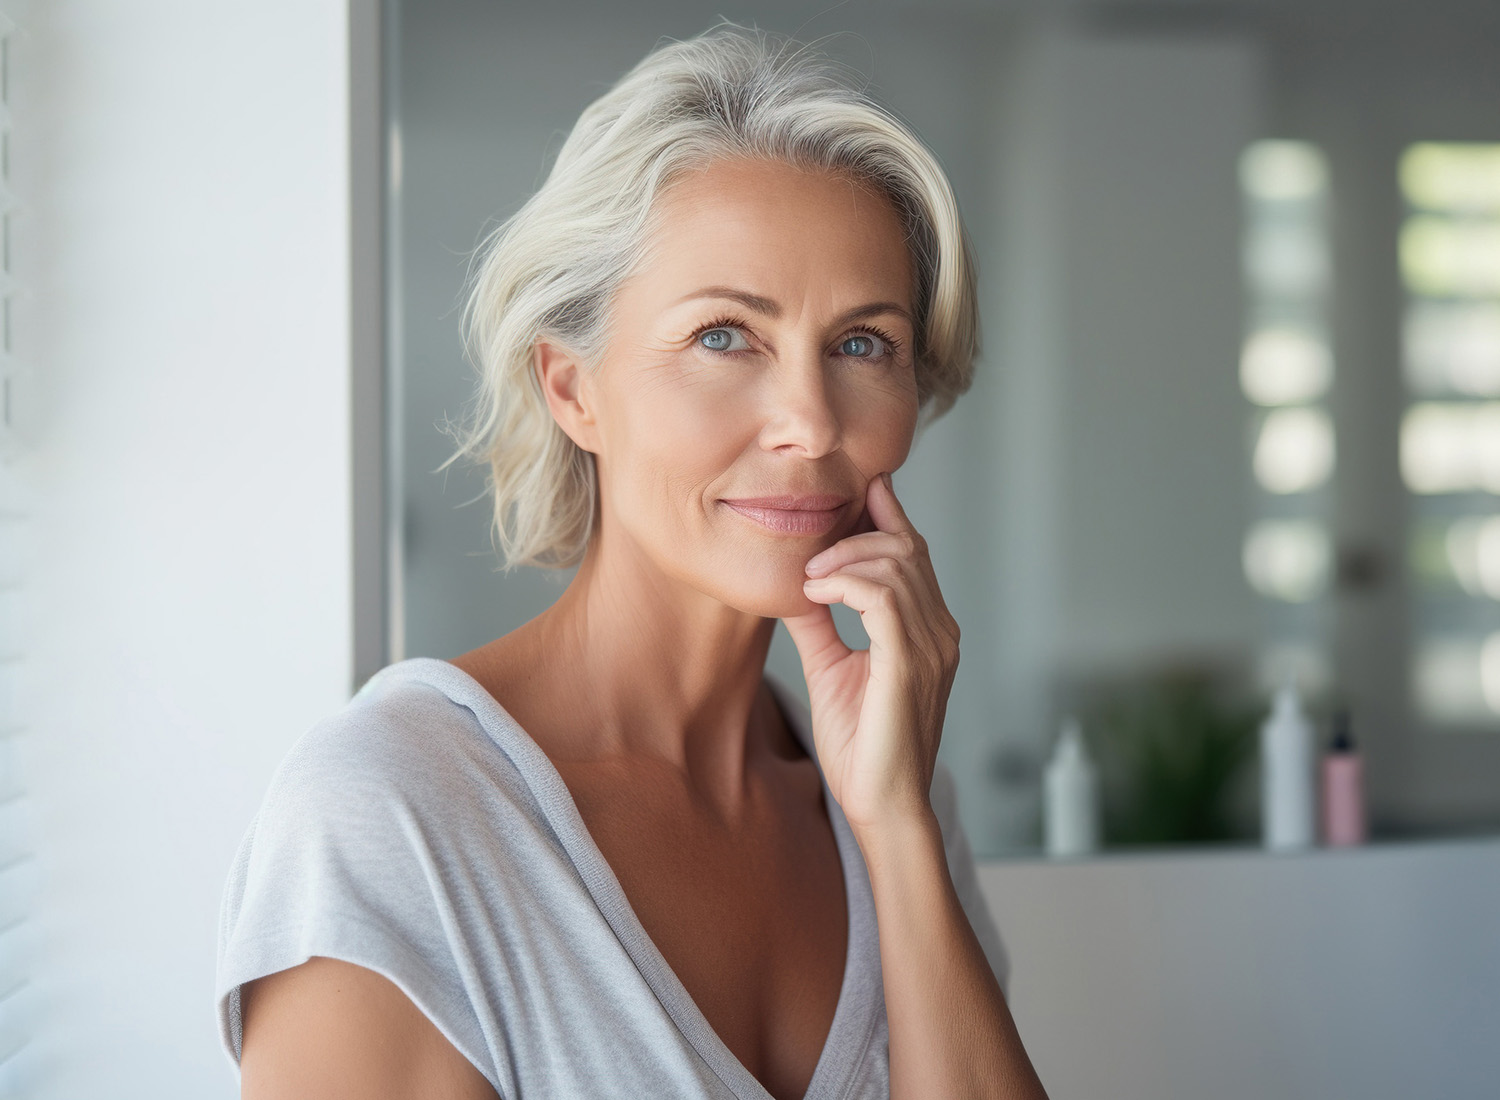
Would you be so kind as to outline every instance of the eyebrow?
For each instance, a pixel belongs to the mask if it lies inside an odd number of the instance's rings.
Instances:
[[[780,317],[783,311],[782,306],[773,299],[729,286],[708,286],[690,293],[679,300],[679,304],[698,299],[724,299],[738,302],[754,312],[774,319]],[[887,313],[899,315],[911,324],[912,318],[908,309],[895,302],[879,301],[856,307],[848,311],[835,320],[839,324]]]

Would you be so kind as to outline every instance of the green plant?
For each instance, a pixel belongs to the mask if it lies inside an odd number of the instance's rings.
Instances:
[[[1256,750],[1260,710],[1234,699],[1220,677],[1207,668],[1173,668],[1095,692],[1088,719],[1103,772],[1105,833],[1108,842],[1133,846],[1227,841],[1243,834],[1234,814],[1235,798]]]

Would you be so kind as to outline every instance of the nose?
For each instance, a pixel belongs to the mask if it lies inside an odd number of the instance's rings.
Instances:
[[[761,443],[764,449],[810,458],[818,458],[837,451],[842,444],[842,422],[821,353],[809,352],[781,362],[769,373],[766,418],[761,434]]]

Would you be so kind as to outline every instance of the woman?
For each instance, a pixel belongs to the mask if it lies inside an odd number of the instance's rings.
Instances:
[[[950,189],[935,161],[907,130],[809,56],[731,27],[657,50],[582,115],[542,190],[489,241],[471,299],[470,329],[482,387],[468,450],[490,463],[499,541],[509,563],[579,565],[575,579],[546,614],[455,661],[405,660],[373,677],[343,712],[308,733],[283,765],[241,851],[226,894],[219,973],[221,1023],[248,1097],[945,1097],[1042,1095],[979,937],[1000,957],[936,753],[959,644],[923,545],[891,489],[923,412],[939,413],[967,386],[976,340],[973,270]],[[784,620],[800,653],[812,703],[810,718],[762,676],[775,620]],[[844,646],[828,611],[837,602],[859,611],[871,640],[868,652]]]

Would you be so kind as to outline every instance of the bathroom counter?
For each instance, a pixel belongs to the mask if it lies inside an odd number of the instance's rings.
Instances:
[[[1448,849],[1465,850],[1486,845],[1500,847],[1500,831],[1380,838],[1359,846],[1334,848],[1320,845],[1293,851],[1271,851],[1258,844],[1246,842],[1163,846],[1112,847],[1081,857],[1053,858],[1038,849],[1019,849],[980,859],[980,866],[1029,865],[1045,864],[1058,867],[1166,860],[1184,862],[1250,859],[1384,858],[1386,853]]]
[[[1270,1096],[1391,1098],[1487,1096],[1500,1074],[1500,837],[1410,840],[1279,855],[1251,847],[1121,851],[1069,862],[1020,857],[980,863],[980,879],[1013,960],[1010,996],[1021,1030],[1051,1095],[1078,1098],[1150,1097],[1154,1100],[1258,1100]]]

